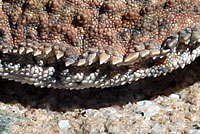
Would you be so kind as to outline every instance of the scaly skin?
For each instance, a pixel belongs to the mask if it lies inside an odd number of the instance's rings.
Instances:
[[[107,87],[121,85],[135,81],[147,77],[163,75],[185,65],[190,64],[194,59],[200,55],[200,1],[198,0],[83,0],[0,0],[0,77],[10,79],[24,83],[34,84],[35,86],[71,89],[80,89],[94,87]]]

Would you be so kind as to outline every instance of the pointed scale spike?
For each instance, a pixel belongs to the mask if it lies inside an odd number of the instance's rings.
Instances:
[[[87,59],[89,63],[89,65],[90,65],[96,61],[98,57],[97,58],[97,53],[92,53],[94,54],[90,54]]]
[[[51,47],[47,47],[45,49],[44,47],[44,52],[47,56],[52,50],[52,48]]]
[[[19,51],[17,49],[13,49],[13,53],[17,53]]]
[[[19,54],[22,54],[25,50],[25,48],[24,47],[20,47],[19,50]]]
[[[151,49],[150,52],[150,56],[152,57],[160,54],[160,52],[161,54],[160,49]]]
[[[29,46],[26,50],[26,54],[28,54],[34,51],[33,50],[31,47],[30,48]]]
[[[87,60],[85,59],[79,59],[78,64],[77,62],[77,66],[82,66],[86,64],[87,62]]]
[[[71,58],[67,58],[65,64],[66,68],[67,67],[70,65],[75,63],[75,60]]]
[[[126,55],[124,62],[130,62],[128,63],[133,62],[136,60],[137,60],[137,59],[139,56],[139,52],[132,52],[134,53],[129,53],[127,57]]]
[[[34,56],[37,56],[42,54],[42,52],[38,49],[34,51]]]
[[[116,56],[112,56],[111,59],[111,63],[114,65],[118,64],[123,62],[123,57]]]
[[[142,58],[147,57],[150,53],[150,51],[148,50],[144,50],[140,51],[140,57]]]
[[[107,63],[110,58],[110,55],[109,55],[105,53],[101,53],[99,56],[99,58],[100,64]]]
[[[65,54],[61,51],[55,51],[55,53],[57,60],[63,57],[64,55]]]
[[[3,48],[3,53],[8,53],[9,49],[8,51],[8,48],[4,49]]]

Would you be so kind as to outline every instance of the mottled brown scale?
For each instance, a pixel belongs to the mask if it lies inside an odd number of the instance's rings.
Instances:
[[[109,3],[109,2],[105,4],[104,7],[106,11],[111,12],[112,12],[112,9],[113,11],[115,7],[114,3]]]
[[[93,11],[89,9],[85,9],[83,10],[79,10],[79,11],[75,18],[74,19],[75,22],[73,23],[76,25],[84,26],[85,24],[89,24],[92,20],[93,18],[94,20]]]
[[[63,0],[50,0],[47,5],[47,8],[52,12],[57,12],[61,10],[63,6]]]
[[[124,16],[123,17],[128,20],[130,20],[134,21],[135,19],[135,22],[138,18],[138,16],[137,12],[131,11],[132,10],[128,11],[124,14]]]

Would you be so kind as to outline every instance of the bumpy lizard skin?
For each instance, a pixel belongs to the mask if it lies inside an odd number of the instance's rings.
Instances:
[[[72,89],[80,89],[94,87],[101,88],[121,85],[142,79],[146,77],[155,77],[162,75],[189,64],[197,58],[200,54],[200,0],[0,0],[0,77],[7,79],[11,79],[23,83],[34,84],[34,86]]]

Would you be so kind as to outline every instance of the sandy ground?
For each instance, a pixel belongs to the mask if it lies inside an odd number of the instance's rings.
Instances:
[[[180,69],[170,74],[156,78],[148,78],[134,83],[130,85],[104,89],[96,89],[74,90],[70,91],[66,90],[50,89],[43,88],[43,89],[28,85],[23,85],[10,81],[4,80],[0,80],[0,134],[8,134],[12,133],[17,134],[74,134],[129,134],[134,133],[143,134],[156,133],[181,134],[185,133],[190,134],[200,134],[200,68],[200,58],[193,63],[183,69]]]

